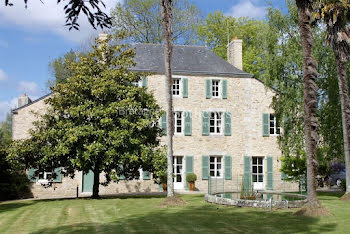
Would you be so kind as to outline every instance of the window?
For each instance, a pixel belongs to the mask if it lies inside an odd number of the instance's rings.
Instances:
[[[180,96],[180,89],[181,79],[179,78],[174,78],[173,81],[172,90],[173,96]]]
[[[183,177],[182,179],[183,171],[183,157],[181,156],[174,156],[173,159],[173,170],[174,180],[172,180],[176,183],[179,182],[183,182]]]
[[[222,132],[222,113],[220,112],[211,112],[210,115],[210,133],[213,134],[221,134]]]
[[[142,87],[142,80],[138,80],[140,81],[135,81],[131,83],[136,87]]]
[[[280,133],[281,128],[280,127],[275,116],[272,114],[270,114],[269,125],[270,136],[271,135],[279,135]]]
[[[212,80],[212,97],[220,97],[220,88],[221,84],[220,80]]]
[[[222,177],[222,157],[220,156],[210,156],[210,176],[213,177]]]
[[[174,132],[177,133],[182,133],[183,131],[183,112],[177,111],[175,112],[174,113]]]
[[[252,157],[252,181],[255,182],[262,182],[264,181],[263,166],[263,157]]]
[[[52,178],[52,172],[39,172],[38,179],[41,180],[51,180]]]

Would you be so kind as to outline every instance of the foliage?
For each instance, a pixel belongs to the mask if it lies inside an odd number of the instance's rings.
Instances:
[[[256,195],[254,191],[253,185],[251,180],[248,180],[246,184],[243,177],[242,180],[240,194],[240,199],[249,199],[250,197],[254,197]]]
[[[305,178],[307,165],[306,164],[306,156],[304,151],[302,151],[298,156],[292,155],[294,156],[285,156],[281,158],[282,163],[281,172],[286,173],[284,174],[288,175],[286,179],[284,180],[299,182]]]
[[[114,10],[112,12],[112,31],[117,32],[123,31],[127,32],[128,38],[131,42],[142,43],[162,43],[164,39],[162,32],[162,28],[161,7],[158,0],[126,0],[122,3],[118,3]],[[200,13],[198,8],[187,0],[175,0],[174,2],[172,23],[173,35],[172,40],[177,43],[186,44],[195,42],[196,36],[195,26],[200,22]]]
[[[186,180],[188,182],[195,182],[197,179],[197,177],[195,173],[189,173],[188,175],[187,173]]]
[[[4,122],[0,123],[0,148],[1,148],[10,144],[12,137],[12,117],[10,113],[8,113]]]
[[[63,83],[67,81],[67,79],[73,75],[73,71],[70,70],[69,67],[71,63],[77,62],[79,55],[78,57],[77,53],[72,50],[71,50],[62,56],[55,59],[49,63],[49,71],[50,69],[55,80],[49,80],[48,82],[48,86],[50,87],[55,85],[59,83]],[[81,56],[84,54],[80,54]]]
[[[105,9],[105,5],[103,0],[89,0],[85,1],[77,0],[68,0],[70,1],[65,1],[64,12],[66,16],[66,26],[69,26],[69,30],[73,29],[79,30],[79,26],[80,26],[77,22],[79,17],[81,13],[85,14],[89,22],[94,29],[97,27],[103,28],[105,27],[109,28],[111,24],[111,20],[109,16],[101,10],[100,3]],[[5,6],[12,6],[14,5],[11,0],[5,0]],[[27,7],[28,0],[24,0],[25,5],[26,9]],[[64,0],[57,0],[57,4],[61,3]]]
[[[343,190],[341,191],[346,191],[346,179],[341,179],[341,181],[340,188]]]
[[[70,63],[69,67],[73,75],[64,82],[52,87],[53,95],[45,101],[48,106],[47,113],[41,116],[40,120],[34,123],[35,128],[30,131],[30,138],[20,142],[16,142],[11,152],[11,157],[19,160],[24,159],[26,166],[39,169],[38,171],[51,171],[55,168],[63,167],[63,175],[74,177],[74,173],[78,170],[87,173],[90,169],[95,173],[93,191],[93,196],[98,196],[99,174],[104,171],[105,179],[101,184],[106,185],[112,180],[119,180],[119,175],[124,175],[126,179],[138,178],[141,166],[145,170],[153,172],[152,160],[157,151],[161,130],[157,124],[162,112],[152,95],[143,87],[136,87],[131,83],[141,79],[142,74],[131,72],[129,68],[134,65],[133,59],[134,51],[128,47],[118,43],[123,39],[123,35],[118,35],[113,38],[109,37],[108,41],[96,41],[92,51],[85,56],[80,56],[78,61]]]
[[[166,147],[162,147],[158,149],[157,148],[158,152],[154,155],[152,162],[152,166],[154,167],[153,179],[154,178],[156,183],[159,184],[167,183],[167,162],[166,151]]]
[[[266,69],[264,61],[264,53],[265,47],[263,38],[267,38],[267,24],[263,21],[246,18],[236,18],[224,15],[222,11],[216,11],[212,13],[209,13],[203,22],[197,28],[198,36],[199,40],[203,42],[219,56],[226,60],[227,56],[227,48],[228,40],[231,40],[235,36],[243,40],[243,65],[244,71],[252,74],[259,79],[262,71]],[[229,31],[230,38],[227,37],[227,31]]]

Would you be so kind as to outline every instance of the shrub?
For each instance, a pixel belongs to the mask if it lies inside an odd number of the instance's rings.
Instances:
[[[187,182],[194,182],[198,179],[197,178],[196,174],[192,173],[188,173],[190,174],[187,174],[186,179]]]
[[[346,180],[344,179],[341,180],[340,188],[344,191],[346,191]]]

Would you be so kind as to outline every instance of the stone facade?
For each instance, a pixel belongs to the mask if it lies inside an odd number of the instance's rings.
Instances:
[[[173,97],[174,111],[190,111],[192,115],[192,134],[189,136],[174,134],[174,156],[193,156],[194,172],[197,176],[196,189],[202,191],[208,191],[208,180],[202,180],[202,155],[217,155],[221,156],[228,155],[232,156],[232,180],[225,180],[225,190],[239,191],[244,173],[244,156],[255,156],[264,157],[264,165],[265,165],[267,156],[273,156],[273,182],[274,190],[280,191],[285,190],[293,190],[297,189],[297,184],[286,183],[281,180],[281,174],[279,170],[281,163],[280,159],[281,155],[275,134],[264,138],[262,131],[263,127],[262,117],[263,113],[273,113],[270,104],[275,93],[256,78],[242,78],[199,76],[174,76],[174,78],[188,78],[188,97]],[[46,106],[44,98],[16,111],[13,116],[13,140],[28,138],[28,130],[33,127],[32,122],[39,118],[34,112],[40,114],[45,112]],[[75,197],[78,186],[79,195],[83,195],[82,190],[82,172],[77,172],[74,179],[63,178],[61,183],[55,183],[51,188],[46,188],[36,183],[31,184],[34,197]],[[231,136],[216,135],[202,136],[202,111],[231,112]],[[100,194],[110,194],[130,192],[152,192],[159,191],[159,186],[151,180],[146,180],[112,182],[108,187],[100,186]],[[165,75],[150,75],[147,84],[148,90],[153,93],[160,106],[166,108],[165,93]],[[227,80],[227,99],[217,98],[206,99],[206,79]],[[266,165],[264,167],[264,182],[267,178]],[[165,144],[166,137],[161,140]],[[225,165],[221,165],[223,173]],[[184,163],[183,171],[187,170]]]

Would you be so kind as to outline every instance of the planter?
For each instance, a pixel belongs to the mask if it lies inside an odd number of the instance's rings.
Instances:
[[[163,191],[167,191],[167,184],[165,183],[162,184]]]
[[[193,182],[189,182],[189,189],[190,191],[194,191],[195,185],[195,183]]]
[[[240,197],[241,200],[256,200],[256,196],[246,196],[244,197]]]

